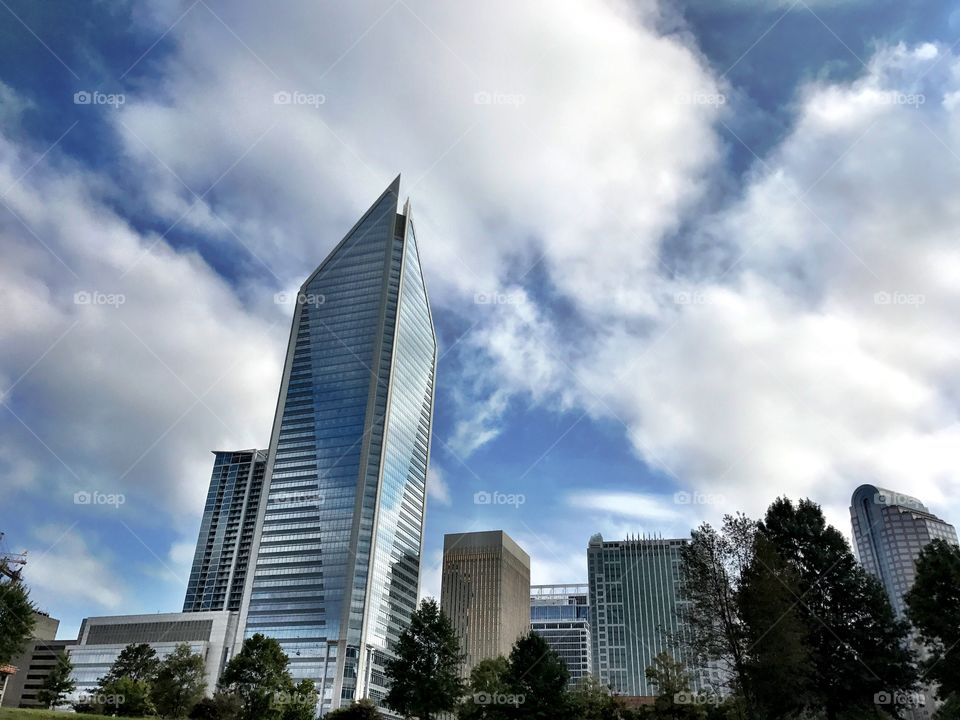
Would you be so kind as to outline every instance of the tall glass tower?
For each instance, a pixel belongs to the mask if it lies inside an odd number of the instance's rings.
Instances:
[[[383,664],[417,603],[437,352],[437,344],[408,204],[398,213],[399,175],[307,280],[298,293],[267,462],[265,488],[254,539],[256,561],[248,577],[241,612],[245,638],[259,632],[278,639],[289,657],[294,679],[313,678],[320,693],[323,712],[366,696],[380,704],[386,691]]]

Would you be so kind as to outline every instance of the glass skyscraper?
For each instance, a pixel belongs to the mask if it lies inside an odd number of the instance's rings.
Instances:
[[[399,176],[299,289],[266,468],[265,502],[261,506],[254,542],[257,549],[254,570],[248,577],[241,620],[246,638],[258,632],[279,639],[290,660],[290,670],[296,679],[311,678],[317,683],[323,713],[355,698],[370,697],[380,705],[386,690],[383,664],[417,602],[437,352],[436,339],[408,204],[398,213]]]
[[[532,631],[540,635],[565,663],[570,674],[570,686],[574,687],[591,672],[591,652],[589,598],[589,586],[585,584],[568,585],[545,585],[531,586],[530,617]]]
[[[683,660],[683,650],[677,640],[683,629],[677,610],[681,607],[680,551],[686,539],[637,538],[620,541],[605,541],[599,533],[590,538],[588,549],[588,575],[593,675],[618,694],[633,696],[657,695],[657,688],[645,677],[645,671],[658,653],[666,651],[679,661]]]
[[[235,611],[240,609],[261,497],[266,463],[266,451],[253,449],[236,451],[214,451],[215,460],[182,612],[230,610]]]

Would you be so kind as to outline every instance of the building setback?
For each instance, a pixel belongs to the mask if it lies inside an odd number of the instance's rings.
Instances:
[[[450,620],[460,640],[465,659],[461,674],[466,678],[474,666],[484,659],[508,656],[515,640],[530,629],[530,562],[528,554],[503,531],[486,531],[445,535],[441,584],[441,608]]]
[[[35,623],[32,638],[21,653],[12,659],[10,665],[16,668],[16,672],[8,676],[7,683],[0,701],[0,707],[22,708],[41,707],[36,695],[46,677],[55,664],[57,656],[68,645],[76,641],[55,641],[60,621],[41,612],[34,612]]]
[[[683,651],[676,639],[682,628],[678,614],[681,604],[680,552],[686,539],[636,538],[619,541],[605,541],[599,533],[590,538],[588,549],[588,574],[593,674],[616,693],[631,696],[652,696],[658,691],[646,678],[645,671],[659,652],[668,652],[677,660],[683,660]]]
[[[380,706],[387,689],[383,666],[417,605],[427,476],[432,421],[437,344],[408,201],[398,213],[398,176],[300,288],[293,305],[293,319],[265,472],[264,493],[254,535],[253,572],[247,574],[241,611],[243,638],[259,632],[277,639],[290,659],[290,670],[295,679],[311,678],[318,686],[322,713],[367,696]]]
[[[215,460],[182,612],[216,611],[221,610],[236,611],[240,609],[262,490],[266,461],[266,451],[253,449],[236,451],[214,451]]]
[[[575,686],[591,672],[591,653],[589,599],[589,584],[574,584],[570,585],[545,585],[531,586],[530,611],[531,629],[546,640],[549,645],[565,663],[570,674],[570,687]]]

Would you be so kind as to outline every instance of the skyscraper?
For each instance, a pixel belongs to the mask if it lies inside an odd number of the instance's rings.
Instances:
[[[593,673],[601,682],[621,694],[635,696],[656,695],[656,688],[646,678],[645,671],[659,652],[668,651],[676,660],[683,660],[683,649],[673,640],[682,629],[677,611],[681,603],[680,551],[687,540],[652,538],[605,541],[599,533],[590,538],[588,549],[588,571]]]
[[[864,568],[883,583],[892,606],[899,617],[904,617],[905,609],[904,596],[912,586],[915,578],[915,562],[921,550],[934,539],[941,538],[956,545],[958,540],[955,528],[934,515],[917,498],[871,485],[860,485],[853,494],[850,508],[855,550]]]
[[[437,345],[408,202],[398,214],[399,176],[304,283],[297,298],[267,463],[265,488],[254,539],[256,554],[254,573],[248,574],[241,612],[245,638],[259,632],[277,638],[290,658],[290,669],[295,678],[311,678],[318,684],[323,712],[365,695],[379,704],[386,690],[382,666],[399,634],[408,623],[417,601],[433,404]]]
[[[441,584],[441,608],[450,620],[461,642],[461,648],[466,657],[462,672],[466,678],[474,666],[482,660],[508,655],[516,639],[530,629],[530,562],[528,554],[503,531],[486,531],[445,535]]]
[[[214,611],[223,610],[236,611],[240,609],[255,527],[261,498],[266,462],[266,451],[252,449],[237,451],[214,451],[215,459],[196,549],[182,612]]]
[[[531,629],[543,638],[565,663],[570,674],[570,685],[575,686],[591,672],[591,652],[589,598],[589,586],[585,584],[567,585],[543,585],[531,586],[530,611]]]

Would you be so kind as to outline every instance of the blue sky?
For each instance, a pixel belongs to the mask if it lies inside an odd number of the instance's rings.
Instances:
[[[39,604],[63,620],[61,637],[71,636],[87,615],[179,610],[212,460],[209,450],[266,445],[292,309],[274,297],[297,287],[399,171],[412,202],[441,351],[422,586],[437,594],[442,533],[503,527],[531,553],[535,583],[585,580],[585,546],[591,533],[685,535],[695,523],[739,509],[758,515],[777,494],[814,497],[846,533],[849,493],[865,480],[916,494],[948,519],[956,518],[960,260],[956,239],[960,161],[960,4],[947,2],[668,0],[485,3],[482,8],[412,0],[382,0],[348,8],[298,0],[267,10],[262,3],[166,0],[86,4],[8,0],[0,5],[0,389],[0,474],[4,489],[0,522],[8,550],[29,549],[26,577]],[[77,491],[124,497],[122,504],[76,504]],[[510,504],[478,504],[477,493],[502,493]]]

